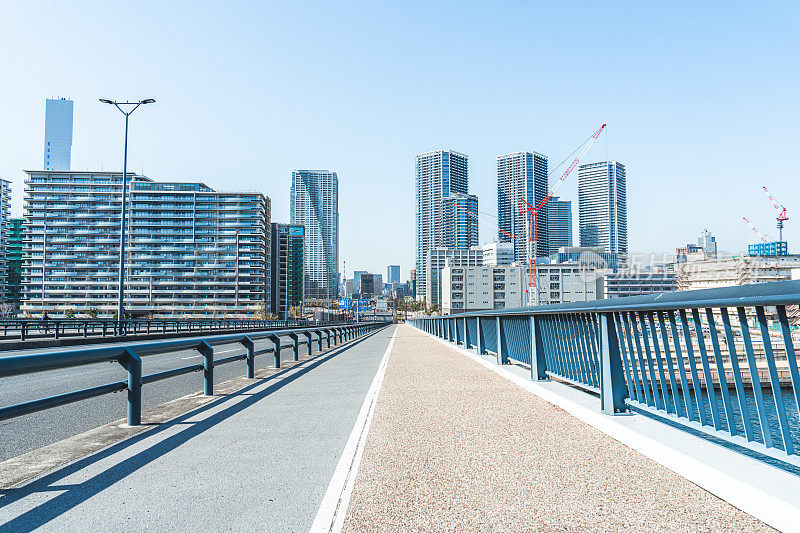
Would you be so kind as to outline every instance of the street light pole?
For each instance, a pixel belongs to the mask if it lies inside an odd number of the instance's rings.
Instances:
[[[118,285],[118,302],[117,319],[120,325],[120,332],[122,332],[122,326],[124,319],[124,271],[125,249],[125,235],[127,184],[127,161],[128,141],[129,117],[140,105],[154,103],[155,99],[147,99],[136,102],[119,102],[106,99],[100,99],[100,102],[115,106],[125,117],[124,155],[123,168],[122,193],[120,227],[120,251]],[[127,111],[120,106],[134,106]]]

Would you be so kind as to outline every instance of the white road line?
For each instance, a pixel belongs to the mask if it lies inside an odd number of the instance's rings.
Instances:
[[[329,484],[315,519],[310,529],[310,533],[318,533],[341,532],[354,486],[374,411],[387,365],[389,355],[392,349],[397,332],[396,328],[384,354],[377,372],[367,393],[355,424]]]

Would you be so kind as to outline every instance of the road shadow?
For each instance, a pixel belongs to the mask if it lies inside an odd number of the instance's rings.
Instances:
[[[0,526],[0,531],[29,532],[40,527],[157,459],[174,450],[213,427],[279,390],[350,348],[362,343],[384,330],[383,328],[327,352],[319,354],[303,363],[258,380],[234,393],[221,397],[170,420],[145,430],[108,447],[55,470],[21,487],[0,490],[0,509],[33,494],[59,491],[63,493],[28,510]],[[97,462],[112,456],[144,440],[176,426],[183,427],[179,432],[120,462],[81,483],[61,485],[54,485],[59,481]],[[190,418],[231,401],[235,398],[238,402],[200,421],[190,422]],[[261,391],[250,392],[269,381],[276,381]]]

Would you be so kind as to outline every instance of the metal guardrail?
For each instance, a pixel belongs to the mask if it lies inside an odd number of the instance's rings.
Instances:
[[[299,327],[310,325],[306,319],[270,320],[238,319],[128,319],[121,321],[113,319],[59,319],[0,319],[1,339],[19,339],[23,341],[31,339],[102,336],[122,336],[126,335],[204,332],[239,330],[258,330]]]
[[[114,346],[15,356],[0,357],[0,378],[98,363],[117,361],[127,372],[128,379],[0,408],[0,421],[89,398],[120,391],[127,390],[127,423],[132,426],[141,424],[142,385],[189,373],[203,371],[203,394],[213,395],[214,367],[240,360],[246,360],[246,378],[253,378],[255,370],[255,356],[273,352],[275,368],[280,368],[282,350],[292,349],[293,361],[299,361],[300,346],[306,346],[307,355],[311,355],[315,342],[321,352],[324,340],[326,348],[368,333],[389,324],[379,323],[353,324],[265,331],[191,338],[122,346]],[[190,349],[197,350],[203,358],[203,362],[142,376],[142,357]],[[214,360],[214,345],[241,343],[246,353]],[[272,341],[272,347],[255,350],[255,341],[265,339]],[[287,337],[292,342],[287,345],[283,342]]]
[[[530,366],[532,380],[558,379],[600,396],[602,413],[613,414],[635,409],[796,465],[800,448],[800,380],[793,337],[800,311],[800,280],[566,304],[475,312],[407,321],[417,328],[457,344],[495,355],[499,364],[514,361]]]

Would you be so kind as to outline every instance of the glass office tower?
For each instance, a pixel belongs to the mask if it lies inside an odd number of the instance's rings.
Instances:
[[[549,242],[550,254],[556,253],[561,247],[573,247],[572,228],[572,206],[571,201],[561,200],[557,197],[552,197],[548,202],[548,212]]]
[[[65,98],[46,99],[44,157],[43,166],[44,170],[71,170],[71,151],[73,131],[73,101]]]
[[[603,161],[580,165],[578,183],[579,209],[579,228],[580,246],[601,246],[606,252],[619,254],[619,261],[624,263],[628,250],[626,186],[626,174],[624,165],[616,161]]]
[[[339,289],[339,223],[338,200],[338,174],[329,170],[293,170],[292,177],[290,203],[290,223],[305,226],[305,248],[304,261],[305,297],[312,299],[333,299],[338,297]]]
[[[271,313],[282,319],[286,319],[291,315],[295,317],[302,316],[304,297],[303,261],[304,247],[304,227],[299,225],[272,223],[271,234],[272,241],[271,252],[272,256],[271,263]]]

